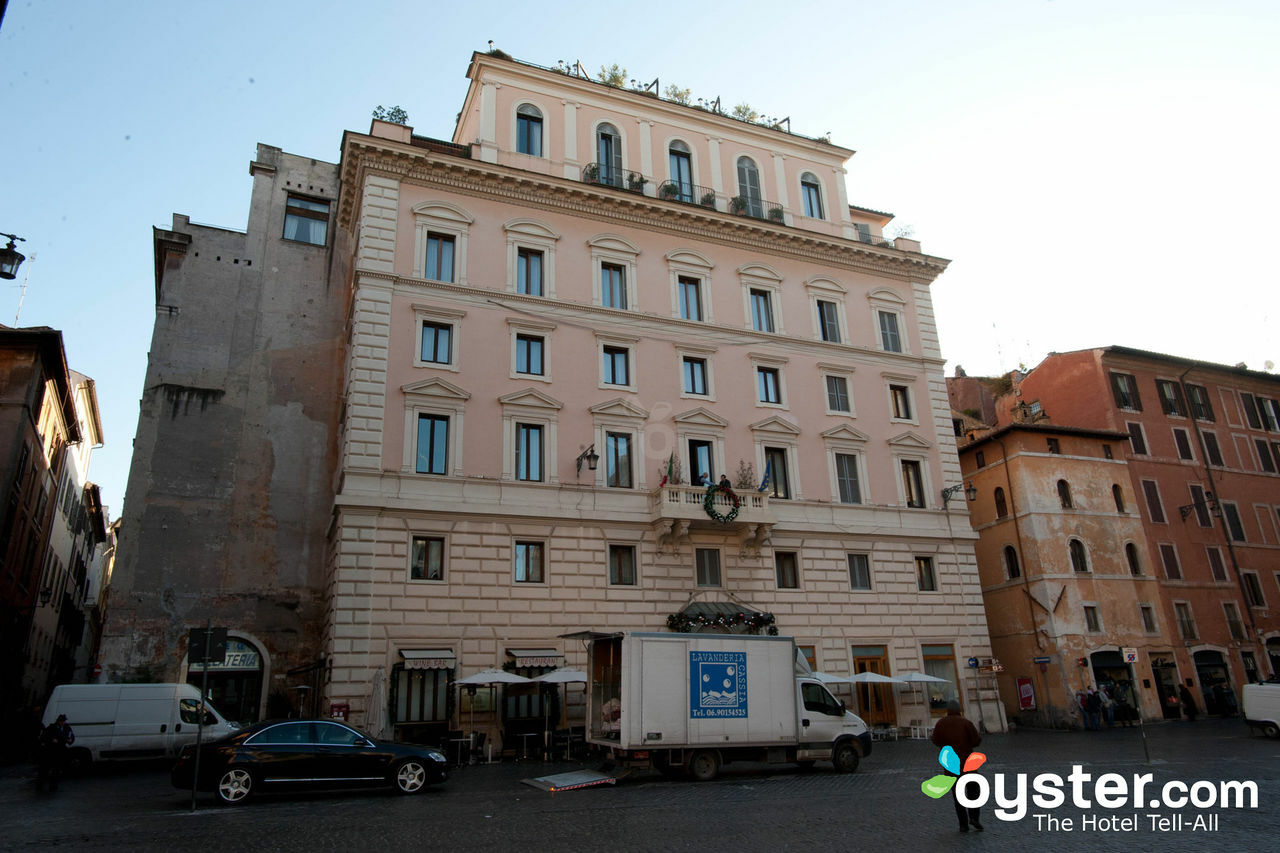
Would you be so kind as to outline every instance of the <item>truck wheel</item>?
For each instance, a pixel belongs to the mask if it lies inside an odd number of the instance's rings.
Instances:
[[[1264,734],[1268,737],[1273,738],[1280,737],[1280,728],[1274,723],[1267,723],[1262,728]]]
[[[857,770],[860,759],[859,753],[852,743],[845,742],[836,746],[833,752],[832,762],[836,770],[843,773],[851,773]]]
[[[696,751],[690,758],[688,764],[688,773],[694,781],[704,782],[713,780],[718,774],[721,762],[717,752],[713,750]]]

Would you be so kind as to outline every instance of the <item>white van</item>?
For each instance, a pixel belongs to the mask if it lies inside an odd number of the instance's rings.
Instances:
[[[46,726],[64,713],[76,737],[69,754],[73,762],[175,757],[183,745],[196,741],[199,717],[200,692],[194,685],[169,683],[165,684],[70,684],[55,687],[46,706],[43,722]],[[225,720],[212,706],[206,703],[203,740],[212,740],[237,730],[238,726]]]
[[[1252,728],[1259,728],[1268,737],[1280,737],[1280,684],[1268,683],[1264,684],[1245,684],[1242,689],[1243,713],[1246,723]]]

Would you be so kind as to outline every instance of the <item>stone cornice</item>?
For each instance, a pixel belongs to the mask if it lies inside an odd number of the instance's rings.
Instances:
[[[353,231],[356,204],[362,193],[363,175],[373,173],[412,184],[440,187],[454,193],[479,198],[495,198],[523,207],[580,216],[601,223],[610,223],[751,250],[909,282],[930,283],[951,263],[946,259],[896,250],[683,204],[479,161],[445,156],[409,145],[348,132],[345,136],[342,163],[342,188],[338,208],[338,226]]]

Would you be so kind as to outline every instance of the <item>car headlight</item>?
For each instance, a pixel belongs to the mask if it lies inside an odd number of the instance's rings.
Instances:
[[[441,753],[437,751],[428,751],[426,754],[429,759],[435,762],[443,764],[447,762],[446,757]]]

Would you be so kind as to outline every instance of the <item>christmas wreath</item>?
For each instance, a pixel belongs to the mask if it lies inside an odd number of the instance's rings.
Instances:
[[[708,516],[719,523],[726,524],[734,520],[738,515],[741,504],[741,499],[730,487],[718,484],[711,484],[707,488],[703,504],[704,510]],[[715,509],[715,496],[717,492],[722,492],[727,495],[732,507],[727,514],[722,514]]]

